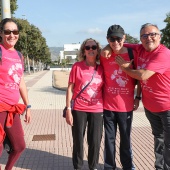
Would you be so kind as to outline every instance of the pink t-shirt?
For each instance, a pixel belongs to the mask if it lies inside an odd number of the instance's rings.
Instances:
[[[74,105],[74,110],[76,110],[88,112],[103,112],[103,100],[102,96],[103,76],[103,71],[101,66],[99,64],[95,75],[92,81],[87,87],[80,95],[78,98],[76,98]],[[69,83],[74,83],[73,96],[72,98],[74,99],[81,90],[91,79],[95,69],[94,67],[90,67],[85,64],[85,61],[80,61],[82,62],[76,62],[72,67],[69,78]]]
[[[1,44],[0,46],[2,50],[2,57],[0,63],[0,103],[5,103],[10,105],[14,105],[18,103],[20,96],[19,90],[19,86],[23,72],[23,64],[16,50],[12,51],[13,50],[6,50]]]
[[[134,106],[134,96],[135,80],[129,76],[124,72],[121,69],[115,61],[115,58],[116,54],[112,53],[111,57],[107,59],[106,58],[101,56],[100,58],[100,62],[103,68],[104,72],[104,93],[103,97],[104,101],[104,109],[114,111],[121,112],[125,112],[132,111]],[[126,53],[119,55],[122,56],[126,61],[130,61],[130,59],[128,53]]]
[[[160,112],[168,110],[170,110],[170,50],[164,46],[163,45],[159,45],[155,50],[151,52],[147,52],[141,44],[131,45],[133,44],[125,44],[125,46],[129,46],[135,50],[138,54],[137,67],[137,69],[143,69],[150,70],[155,72],[155,74],[148,79],[144,81],[139,81],[141,82],[142,92],[142,99],[144,107],[152,112]]]

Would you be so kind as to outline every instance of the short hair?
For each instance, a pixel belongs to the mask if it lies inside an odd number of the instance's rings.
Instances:
[[[84,40],[82,44],[81,45],[80,50],[79,48],[78,60],[81,61],[85,60],[86,59],[85,52],[85,46],[88,40],[89,41],[90,39],[90,41],[94,41],[96,43],[97,47],[97,51],[98,53],[96,57],[96,61],[99,61],[100,53],[102,48],[99,42],[94,39],[90,38],[89,38],[85,40]]]
[[[157,25],[156,24],[146,23],[147,24],[143,24],[141,27],[140,32],[141,35],[142,30],[147,27],[150,26],[152,26],[158,29],[158,30],[160,34],[160,31]]]
[[[0,23],[0,31],[3,31],[4,27],[5,24],[9,22],[12,22],[16,24],[18,29],[19,29],[17,22],[13,19],[11,18],[7,18],[3,19]]]

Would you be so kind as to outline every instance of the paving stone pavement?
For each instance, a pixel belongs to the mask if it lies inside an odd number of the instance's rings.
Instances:
[[[66,124],[65,120],[62,116],[62,110],[65,105],[65,96],[66,92],[61,88],[61,90],[53,87],[52,83],[53,71],[47,70],[49,71],[43,71],[30,74],[32,75],[26,74],[24,75],[27,86],[29,95],[30,104],[32,105],[32,120],[31,124],[27,125],[23,122],[24,116],[21,117],[25,134],[26,148],[20,158],[17,162],[13,170],[72,170],[72,141],[71,128]],[[148,120],[146,118],[143,109],[142,104],[140,104],[140,108],[134,112],[133,124],[132,133],[132,144],[134,159],[134,163],[136,167],[136,170],[154,170],[153,138]],[[51,134],[55,135],[55,140],[36,141],[32,141],[34,135],[48,135]],[[98,170],[102,170],[103,168],[104,135],[103,135],[100,152]],[[117,136],[116,147],[117,150],[116,155],[116,160],[118,169],[121,170],[121,166],[119,158],[119,132]],[[88,170],[87,155],[87,139],[85,136],[84,157],[84,165],[83,170]],[[0,160],[0,164],[2,165],[2,169],[4,169],[8,154],[4,151],[2,156]],[[67,78],[62,75],[60,71],[57,72],[60,81],[67,83]]]

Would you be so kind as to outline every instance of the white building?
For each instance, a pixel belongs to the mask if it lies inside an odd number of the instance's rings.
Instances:
[[[61,63],[63,59],[69,60],[69,63],[72,64],[75,62],[78,54],[78,52],[80,48],[81,44],[80,43],[76,44],[78,43],[74,43],[70,44],[64,44],[64,51],[60,51],[60,61]]]

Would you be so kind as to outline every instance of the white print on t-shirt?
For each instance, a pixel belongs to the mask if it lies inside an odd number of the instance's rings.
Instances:
[[[112,65],[117,63],[115,61],[111,61],[110,63],[109,61],[109,65]]]
[[[97,96],[98,92],[97,90],[98,84],[101,84],[101,79],[97,78],[93,78],[92,83],[91,81],[90,86],[87,87],[87,93],[90,98],[95,98]],[[86,81],[84,85],[83,87],[82,85],[82,89],[88,82]]]
[[[18,84],[19,84],[21,79],[18,74],[18,70],[21,69],[22,71],[22,64],[20,63],[15,63],[17,64],[13,64],[11,67],[10,69],[9,67],[8,74],[9,76],[13,78],[14,82],[12,83],[7,83],[5,84],[5,88],[16,89],[20,89],[18,88]]]
[[[128,88],[120,87],[114,88],[116,87],[109,87],[108,90],[109,93],[116,94],[129,94],[129,89]]]
[[[119,67],[119,70],[114,70],[113,74],[111,74],[111,80],[115,80],[117,84],[121,87],[125,87],[128,81],[129,81],[128,77],[123,76],[122,73],[123,73],[121,69]]]
[[[137,69],[145,69],[146,65],[146,64],[149,60],[149,58],[144,59],[140,57],[137,59],[139,60],[141,65],[137,66]],[[141,81],[142,83],[142,89],[148,91],[149,92],[153,92],[152,87],[148,86],[148,79],[146,80]]]

